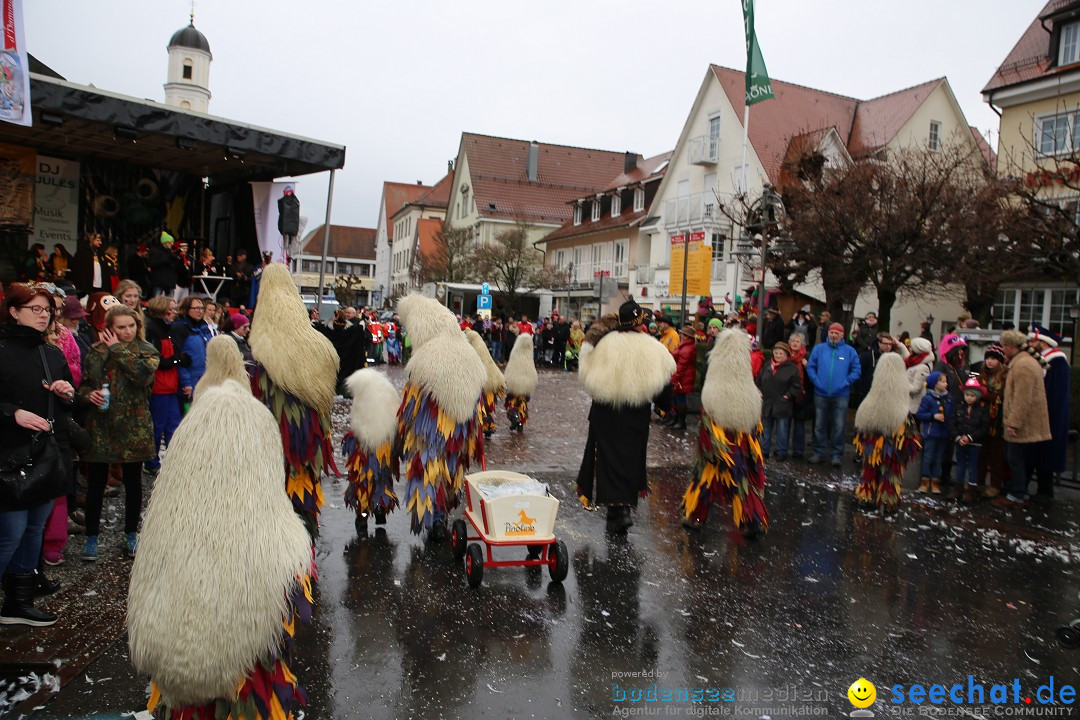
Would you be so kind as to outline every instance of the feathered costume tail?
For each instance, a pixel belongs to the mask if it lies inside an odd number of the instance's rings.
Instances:
[[[760,440],[761,424],[751,433],[726,430],[718,426],[703,412],[694,467],[691,480],[684,495],[681,506],[684,518],[703,524],[713,503],[731,501],[734,522],[740,530],[755,522],[765,531],[768,527],[768,512],[764,502],[765,475]]]
[[[517,395],[507,395],[505,402],[505,408],[509,416],[516,411],[517,417],[517,423],[522,427],[526,427],[528,420],[528,397]]]
[[[862,456],[862,472],[855,494],[858,502],[892,511],[898,506],[903,476],[907,466],[919,453],[921,442],[914,419],[909,417],[892,436],[872,431],[857,432],[853,442],[856,449]]]
[[[393,489],[393,481],[398,475],[399,459],[395,454],[394,444],[397,432],[397,412],[401,399],[387,378],[373,369],[363,369],[355,372],[345,382],[353,398],[350,421],[350,429],[343,441],[343,452],[347,457],[347,475],[348,483],[345,494],[345,504],[359,513],[390,512],[398,505],[398,499]]]
[[[400,300],[398,307],[402,323],[411,338],[413,350],[406,371],[408,376],[397,415],[397,446],[405,464],[406,488],[404,499],[412,531],[418,535],[422,529],[431,529],[435,521],[457,505],[463,487],[465,473],[474,464],[482,467],[484,449],[480,415],[480,405],[486,372],[483,363],[460,330],[452,313],[434,300],[413,293]]]
[[[480,418],[481,428],[484,434],[490,434],[495,432],[496,428],[495,416],[497,411],[498,399],[505,397],[505,391],[501,389],[497,391],[485,390],[482,395],[480,406]]]

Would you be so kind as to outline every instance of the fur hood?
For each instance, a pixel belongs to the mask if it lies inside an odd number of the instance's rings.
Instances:
[[[531,396],[535,391],[538,380],[534,362],[534,354],[533,337],[528,334],[522,334],[516,338],[505,369],[506,388],[509,395],[518,396]]]
[[[307,310],[286,267],[279,263],[272,263],[263,270],[255,312],[248,341],[254,360],[262,366],[274,383],[323,415],[328,416],[333,406],[339,363],[338,355],[330,341],[311,326]]]
[[[374,451],[383,445],[394,440],[397,430],[397,413],[400,403],[400,396],[385,375],[373,369],[361,369],[350,375],[345,384],[353,398],[350,420],[350,427],[361,448],[368,452]]]
[[[444,333],[460,331],[456,318],[450,310],[435,300],[414,292],[407,295],[398,302],[397,310],[401,321],[409,337],[411,345],[414,351],[423,346],[427,341]]]
[[[193,401],[198,398],[203,391],[210,387],[222,385],[225,380],[234,380],[250,389],[250,380],[245,367],[244,359],[236,343],[231,337],[224,335],[218,335],[211,339],[206,348],[206,367],[203,375],[194,388]]]
[[[456,325],[448,332],[437,335],[425,341],[422,347],[414,349],[406,368],[407,377],[410,382],[431,393],[441,409],[457,423],[463,423],[475,417],[486,375],[484,365]]]
[[[871,387],[863,401],[859,405],[855,418],[855,430],[891,435],[904,425],[909,414],[910,396],[910,381],[902,358],[894,352],[882,354],[876,366]]]
[[[638,332],[609,332],[603,335],[595,346],[587,341],[583,343],[579,358],[579,378],[585,389],[594,400],[617,407],[636,406],[647,404],[667,385],[676,368],[675,360],[669,351],[651,336]]]
[[[311,541],[286,492],[281,433],[270,411],[237,382],[227,380],[220,386],[206,388],[174,435],[146,511],[136,559],[131,571],[127,610],[128,641],[133,667],[153,678],[169,706],[195,705],[232,695],[254,664],[279,646],[288,598],[299,576],[311,571]],[[244,443],[222,443],[219,439],[233,435],[243,427]]]
[[[487,392],[497,392],[505,388],[506,382],[503,374],[494,361],[482,337],[472,329],[465,330],[465,336],[483,363],[486,371],[486,378],[483,389]]]
[[[761,419],[761,396],[755,384],[751,369],[750,352],[751,348],[749,336],[741,330],[727,329],[720,333],[707,359],[708,369],[701,396],[702,406],[714,423],[723,428],[748,433],[756,429]]]

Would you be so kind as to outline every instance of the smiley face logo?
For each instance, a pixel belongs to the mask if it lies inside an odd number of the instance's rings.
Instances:
[[[874,703],[876,699],[876,690],[875,686],[864,678],[860,678],[848,688],[848,699],[855,708],[865,709]]]

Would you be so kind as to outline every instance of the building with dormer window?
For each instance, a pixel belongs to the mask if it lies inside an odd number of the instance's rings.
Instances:
[[[1077,207],[1080,221],[1080,181],[1060,182],[1056,175],[1063,165],[1072,167],[1071,159],[1080,158],[1080,0],[1050,0],[1028,27],[982,91],[984,100],[1000,114],[1000,124],[997,169],[1000,176],[1017,178],[1029,187],[1067,207],[1071,204]],[[1018,328],[1037,323],[1065,336],[1073,335],[1074,320],[1069,311],[1080,306],[1080,292],[1074,284],[1032,280],[1028,282],[1013,282],[999,289],[993,312],[995,323],[1013,322]]]

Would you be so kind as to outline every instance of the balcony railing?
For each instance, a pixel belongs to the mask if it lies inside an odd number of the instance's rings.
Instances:
[[[726,219],[720,211],[716,194],[711,192],[699,193],[664,201],[663,220],[665,228],[671,229],[692,227],[714,228],[726,224]]]
[[[710,142],[710,137],[706,135],[691,138],[688,142],[688,163],[695,165],[713,165],[717,163],[719,146],[719,139]]]

